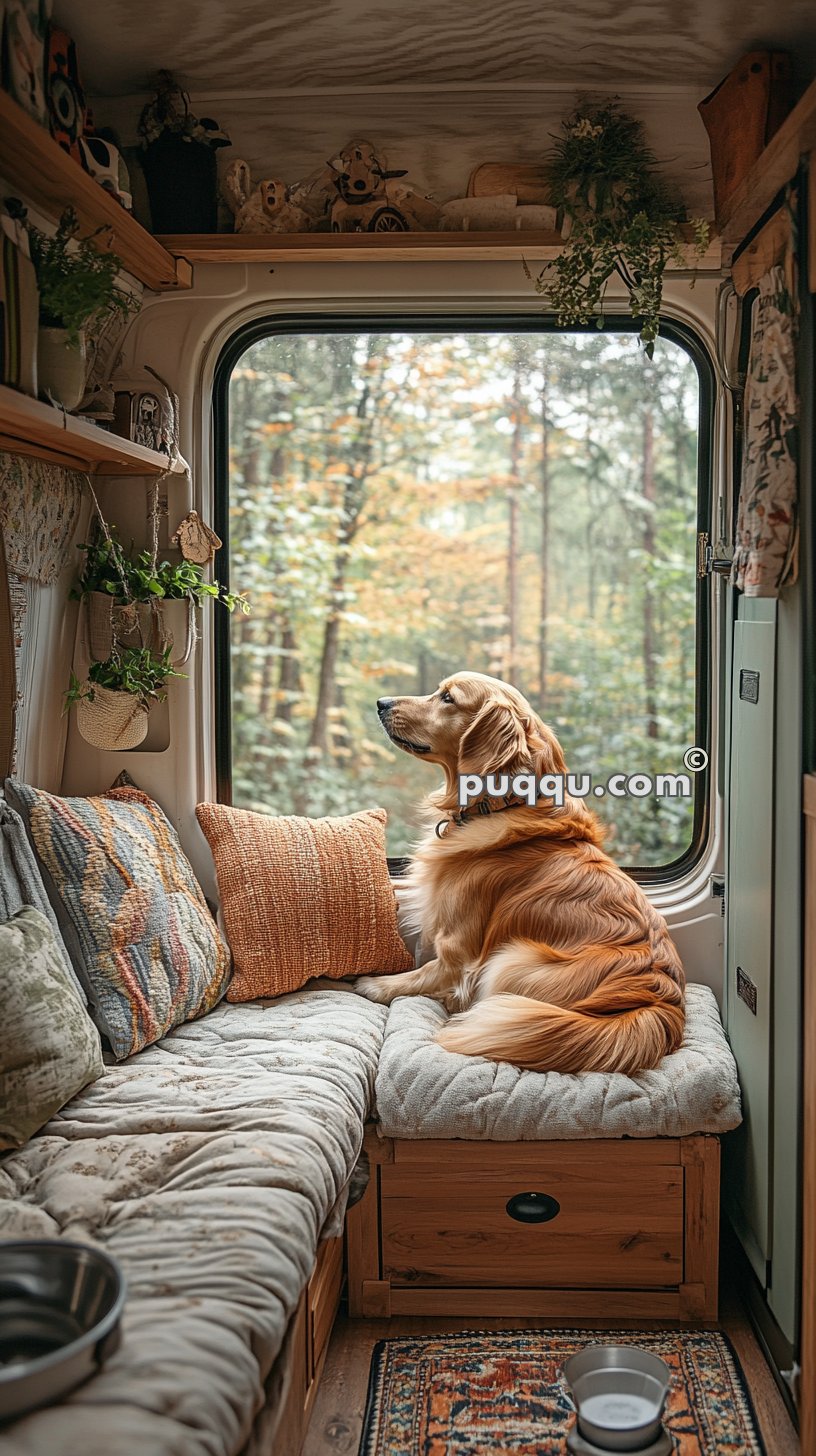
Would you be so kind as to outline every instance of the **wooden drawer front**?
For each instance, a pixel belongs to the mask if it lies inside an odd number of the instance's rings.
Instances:
[[[573,1143],[561,1158],[556,1144],[549,1144],[546,1152],[498,1154],[494,1143],[481,1169],[476,1168],[472,1144],[457,1167],[456,1152],[441,1154],[435,1166],[416,1156],[381,1167],[382,1277],[396,1285],[649,1288],[679,1285],[683,1279],[683,1168],[676,1162],[614,1154],[620,1143],[587,1144],[585,1155]],[[506,1204],[517,1194],[533,1191],[551,1196],[561,1207],[547,1222],[521,1223],[509,1215]],[[426,1157],[433,1144],[424,1143]]]
[[[342,1257],[343,1241],[340,1237],[325,1241],[320,1245],[317,1261],[308,1286],[307,1297],[309,1325],[310,1378],[316,1369],[328,1341],[339,1304],[342,1280]]]

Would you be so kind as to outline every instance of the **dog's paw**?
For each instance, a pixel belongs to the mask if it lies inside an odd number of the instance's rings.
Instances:
[[[355,993],[371,1001],[386,1005],[390,1004],[394,994],[384,983],[386,978],[373,976],[363,976],[357,978],[351,985]]]

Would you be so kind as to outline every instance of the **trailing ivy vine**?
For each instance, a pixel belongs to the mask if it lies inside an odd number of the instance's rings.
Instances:
[[[602,327],[604,295],[609,278],[617,272],[627,289],[631,314],[641,322],[640,336],[651,359],[659,329],[664,269],[670,261],[684,263],[678,226],[686,217],[685,209],[657,170],[657,160],[645,140],[642,123],[623,112],[614,100],[578,111],[565,123],[548,162],[551,203],[563,213],[570,229],[562,253],[533,280],[538,293],[546,296],[560,327],[586,326],[594,317]],[[709,229],[704,220],[694,222],[696,251],[700,257],[708,245]]]

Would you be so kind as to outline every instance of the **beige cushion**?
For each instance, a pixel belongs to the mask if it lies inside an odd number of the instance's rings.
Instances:
[[[0,927],[0,1150],[21,1148],[27,1140],[87,1084],[104,1072],[99,1035],[67,971],[64,956],[50,924],[41,912],[28,906]]]
[[[714,994],[706,985],[689,984],[686,993],[686,1022],[683,1044],[654,1069],[631,1076],[616,1072],[540,1073],[478,1057],[448,1052],[434,1041],[448,1017],[441,1004],[426,997],[398,998],[390,1008],[376,1082],[376,1104],[381,1131],[385,1136],[412,1139],[462,1139],[504,1141],[686,1136],[695,1133],[723,1133],[741,1122],[740,1092],[735,1061],[725,1036]]]
[[[394,972],[411,968],[414,962],[399,934],[395,895],[390,882],[385,847],[386,810],[377,808],[338,818],[273,817],[217,804],[200,804],[195,812],[213,853],[224,921],[234,960],[234,975],[226,996],[232,1002],[298,990],[311,977],[326,976],[337,978],[365,973]]]

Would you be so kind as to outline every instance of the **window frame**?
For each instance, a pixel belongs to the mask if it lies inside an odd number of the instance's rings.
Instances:
[[[560,328],[551,317],[507,310],[493,312],[363,308],[349,312],[268,312],[238,327],[220,351],[214,370],[212,394],[213,462],[213,526],[223,545],[218,553],[218,580],[230,588],[229,475],[230,415],[229,392],[233,369],[250,347],[270,335],[387,332],[448,333],[457,332],[557,334],[596,333],[598,326]],[[707,766],[696,775],[691,841],[684,854],[661,866],[622,866],[640,885],[664,890],[687,876],[699,865],[709,849],[712,826],[711,793],[717,777],[713,756],[712,709],[713,620],[711,577],[695,578],[695,746],[703,748],[708,756]],[[684,350],[694,364],[698,379],[697,486],[696,535],[711,530],[714,477],[714,425],[716,378],[712,359],[699,333],[685,321],[661,317],[660,334]],[[232,714],[229,613],[214,613],[215,772],[217,802],[232,804]],[[603,333],[637,333],[641,325],[627,314],[608,313],[599,324]],[[410,861],[389,857],[391,875],[401,876]]]

